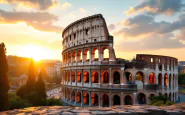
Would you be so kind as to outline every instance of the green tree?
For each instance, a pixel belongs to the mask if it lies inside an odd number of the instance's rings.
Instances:
[[[2,43],[0,45],[0,111],[8,110],[9,108],[9,101],[8,92],[9,88],[8,75],[7,77],[8,71],[8,64],[6,56],[6,50],[5,45],[6,44]]]
[[[25,102],[25,101],[18,96],[13,93],[9,93],[10,105],[10,109],[17,109],[21,108],[26,107]]]
[[[178,77],[178,84],[181,85],[185,85],[185,74],[179,74]]]
[[[35,90],[38,96],[38,105],[45,105],[46,103],[46,93],[45,84],[42,78],[42,68],[38,77],[38,79],[35,84]]]
[[[28,72],[28,79],[26,83],[26,88],[28,92],[34,91],[33,90],[34,87],[36,74],[35,63],[33,59],[31,59],[31,61]]]

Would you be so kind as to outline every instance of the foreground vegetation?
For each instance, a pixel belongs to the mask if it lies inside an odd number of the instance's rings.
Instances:
[[[160,106],[168,106],[174,104],[174,102],[169,101],[169,98],[163,95],[158,95],[160,96],[156,96],[150,97],[151,103],[151,105]]]
[[[178,77],[178,84],[181,86],[185,87],[185,74],[179,74]]]

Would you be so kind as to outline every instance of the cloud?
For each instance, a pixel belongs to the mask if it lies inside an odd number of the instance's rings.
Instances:
[[[42,31],[47,31],[59,33],[61,34],[61,33],[63,29],[63,28],[56,26],[52,25],[52,22],[57,20],[58,17],[54,15],[47,12],[9,12],[2,10],[0,10],[0,23],[13,23],[22,22],[26,22],[27,25],[31,26],[35,29]]]
[[[67,2],[65,2],[65,3],[61,5],[61,8],[64,10],[72,6],[73,5]]]
[[[138,5],[134,7],[131,7],[128,11],[124,12],[129,15],[130,14],[138,12],[148,12],[146,13],[154,15],[158,14],[162,14],[171,15],[175,13],[175,12],[179,12],[183,10],[185,8],[185,4],[182,4],[182,0],[145,0],[145,1]]]
[[[173,22],[169,22],[163,21],[157,22],[155,21],[153,16],[150,16],[142,14],[131,18],[129,18],[123,21],[123,26],[125,27],[121,29],[116,32],[115,34],[121,35],[125,37],[134,37],[146,35],[153,34],[163,34],[167,33],[172,32],[181,28],[185,27],[185,14],[180,15],[178,20],[177,20]]]
[[[111,31],[115,29],[115,25],[114,24],[110,24],[108,27],[109,30]]]
[[[80,10],[79,8],[80,12],[84,12],[82,13],[86,12],[84,8],[80,8]]]
[[[166,34],[161,36],[156,34],[152,34],[141,40],[134,41],[126,40],[123,41],[123,40],[117,45],[115,46],[117,50],[122,51],[130,52],[139,51],[148,51],[161,49],[165,49],[180,48],[184,48],[185,46],[183,43],[182,43],[177,39],[171,39],[175,36],[173,34],[169,33],[170,34]]]

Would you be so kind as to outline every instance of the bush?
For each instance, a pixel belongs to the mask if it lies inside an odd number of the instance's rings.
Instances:
[[[49,98],[51,99],[47,99],[47,106],[54,106],[59,105],[57,106],[62,106],[62,101],[59,99]]]
[[[150,97],[151,103],[151,105],[160,106],[167,105],[171,105],[175,103],[169,101],[169,98],[163,95],[158,95],[160,96],[156,96]]]
[[[26,107],[25,102],[25,101],[18,96],[13,93],[9,93],[10,107],[10,109],[17,109]]]

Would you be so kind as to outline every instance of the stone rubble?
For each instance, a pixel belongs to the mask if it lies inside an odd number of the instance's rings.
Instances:
[[[0,115],[40,115],[185,115],[185,103],[180,103],[182,104],[176,104],[169,106],[160,106],[142,105],[144,106],[137,105],[129,106],[131,105],[118,106],[114,106],[110,108],[108,107],[81,107],[63,106],[49,106],[31,107],[21,109],[17,109],[1,112],[0,111]]]

